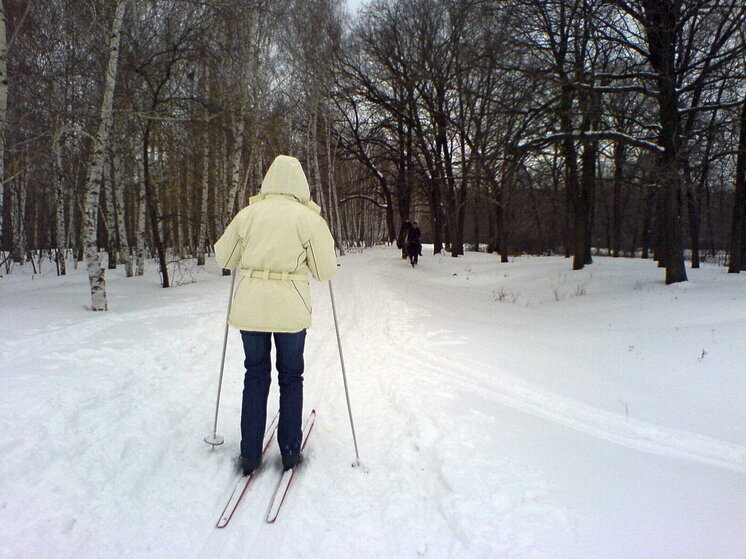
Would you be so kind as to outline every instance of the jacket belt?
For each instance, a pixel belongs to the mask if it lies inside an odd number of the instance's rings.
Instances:
[[[273,272],[265,270],[258,270],[246,268],[242,268],[240,273],[245,277],[283,281],[303,281],[307,283],[308,279],[306,274],[297,274],[285,272]]]

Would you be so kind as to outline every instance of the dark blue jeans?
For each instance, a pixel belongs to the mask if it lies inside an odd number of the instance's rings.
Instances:
[[[303,358],[306,330],[294,333],[278,333],[241,331],[245,355],[245,370],[241,423],[241,454],[243,458],[256,459],[261,457],[263,436],[266,426],[267,402],[271,381],[271,360],[270,355],[273,335],[276,346],[276,363],[280,392],[280,415],[277,434],[277,438],[282,455],[300,452],[302,433],[303,382],[304,362]]]

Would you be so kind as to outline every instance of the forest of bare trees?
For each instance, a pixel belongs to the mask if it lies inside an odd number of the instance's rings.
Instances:
[[[263,173],[277,153],[299,157],[341,252],[356,245],[394,241],[403,219],[416,218],[436,253],[481,249],[499,254],[503,261],[519,253],[566,255],[577,270],[591,263],[594,254],[654,258],[669,284],[687,280],[687,270],[708,258],[737,273],[746,266],[746,3],[729,0],[373,0],[351,15],[342,0],[2,0],[0,7],[0,215],[3,270],[52,262],[63,275],[70,262],[86,262],[95,310],[106,310],[104,267],[124,266],[128,276],[142,274],[146,259],[157,260],[163,287],[171,285],[174,265],[191,258],[200,266],[227,223],[258,189]]]

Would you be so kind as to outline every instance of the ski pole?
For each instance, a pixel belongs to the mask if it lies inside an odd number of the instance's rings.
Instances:
[[[232,277],[229,298],[228,307],[225,324],[225,330],[220,369],[219,379],[216,402],[213,433],[205,437],[204,441],[208,444],[212,445],[212,449],[224,443],[224,437],[217,434],[217,426],[222,385],[229,327],[229,319],[233,296],[234,285],[237,272],[235,269],[231,275]]]
[[[336,336],[338,344],[339,353],[342,372],[345,392],[348,411],[351,428],[355,450],[356,457],[356,461],[352,466],[360,466],[360,461],[356,436],[352,412],[351,407],[347,380],[343,355],[338,323],[334,297],[333,292],[332,283],[329,279],[329,289],[332,307]]]

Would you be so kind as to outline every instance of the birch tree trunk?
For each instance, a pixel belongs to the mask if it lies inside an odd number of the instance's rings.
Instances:
[[[146,210],[148,214],[151,228],[151,245],[155,250],[158,259],[163,288],[171,287],[167,265],[167,249],[163,232],[163,225],[161,217],[159,186],[152,183],[150,176],[150,161],[151,145],[150,140],[152,128],[152,121],[148,121],[143,133],[141,150],[142,164],[142,182],[144,190]],[[157,151],[154,159],[158,160]]]
[[[132,256],[127,235],[125,216],[124,185],[121,159],[117,154],[113,160],[114,170],[113,192],[114,200],[114,210],[116,219],[117,250],[119,258],[124,264],[127,277],[133,277],[133,267]]]
[[[74,193],[70,193],[68,206],[66,223],[68,224],[65,234],[64,245],[67,248],[73,248],[75,231],[78,225],[76,222],[76,202]],[[75,258],[73,258],[73,263],[74,269],[77,269],[77,262]],[[74,249],[71,254],[75,256]]]
[[[238,204],[240,209],[244,208],[248,203],[250,197],[249,190],[249,182],[253,174],[255,165],[256,167],[256,150],[254,147],[251,152],[249,159],[244,171],[244,175],[239,192]],[[256,140],[252,143],[256,146]]]
[[[100,191],[102,186],[104,158],[112,125],[113,115],[112,110],[119,54],[120,32],[128,0],[119,0],[112,23],[109,47],[109,56],[105,78],[104,92],[101,106],[100,123],[94,146],[87,180],[84,205],[85,219],[83,234],[83,241],[92,299],[91,310],[96,311],[105,311],[108,307],[105,288],[105,271],[101,268],[100,255],[97,244],[97,235]]]
[[[146,221],[147,217],[146,210],[146,197],[145,184],[141,177],[137,175],[138,192],[137,215],[136,224],[137,222],[136,233],[136,270],[135,275],[140,276],[144,275],[145,248],[146,234]]]
[[[4,195],[4,178],[5,132],[7,113],[7,91],[8,87],[7,64],[7,34],[4,3],[0,0],[0,246],[3,245],[2,241],[3,221],[4,209],[3,205]]]
[[[263,178],[264,164],[263,145],[256,137],[253,144],[255,147],[256,154],[253,158],[253,164],[250,169],[250,177],[249,177],[246,189],[247,191],[245,205],[248,205],[250,198],[260,192],[261,183]]]
[[[345,254],[344,250],[339,209],[339,204],[334,179],[336,148],[336,143],[333,154],[331,147],[332,132],[327,113],[324,114],[326,128],[327,150],[327,160],[328,178],[330,193],[330,209],[329,214],[332,219],[333,230],[340,257]]]
[[[213,238],[216,239],[222,235],[223,231],[221,228],[223,216],[227,215],[227,188],[230,183],[230,158],[227,138],[227,134],[224,131],[220,136],[220,157],[221,167],[220,178],[215,185],[215,202],[219,205],[215,208],[213,216]]]
[[[243,106],[239,111],[238,123],[234,124],[234,141],[233,152],[231,156],[231,174],[230,185],[226,200],[226,205],[223,223],[223,230],[227,227],[234,215],[236,199],[240,183],[241,173],[241,163],[244,144],[245,132],[245,121],[243,117]]]
[[[62,148],[61,144],[63,137],[63,131],[59,131],[55,136],[53,143],[53,153],[55,173],[55,229],[57,249],[57,256],[59,275],[66,275],[66,254],[67,242],[65,227],[65,202],[64,179],[64,171],[62,159]]]
[[[319,197],[318,202],[323,211],[327,209],[325,199],[321,178],[318,153],[317,129],[318,123],[318,104],[314,101],[313,112],[311,119],[311,132],[310,145],[312,160],[313,175]]]
[[[205,67],[204,72],[205,120],[205,137],[203,141],[203,145],[202,160],[203,164],[202,173],[202,185],[199,228],[196,245],[197,259],[197,265],[202,266],[205,264],[206,241],[208,220],[209,168],[210,145],[209,138],[209,111],[207,107],[209,100],[209,68]]]
[[[107,235],[108,269],[116,269],[118,255],[116,238],[114,204],[114,192],[116,185],[114,185],[112,164],[110,154],[107,153],[105,158],[104,173],[102,183],[102,187],[104,198],[105,209],[104,218],[105,228]]]
[[[14,262],[22,264],[26,263],[26,257],[27,251],[25,229],[24,225],[25,217],[27,187],[26,183],[27,177],[27,170],[23,169],[20,173],[15,185],[12,190],[11,217],[13,236],[13,241],[12,258]],[[26,164],[25,157],[24,158],[24,165]]]
[[[181,187],[187,195],[182,198],[175,199],[178,225],[177,230],[179,234],[178,254],[181,259],[186,259],[191,257],[191,246],[192,236],[190,228],[191,219],[189,217],[193,209],[193,195],[191,182],[193,161],[184,161],[182,165],[183,173],[181,181]]]
[[[234,143],[231,156],[231,173],[229,190],[227,194],[221,229],[224,231],[227,227],[235,213],[235,205],[241,177],[241,163],[245,133],[245,121],[243,117],[243,103],[241,103],[238,119],[238,123],[233,123],[234,135],[233,139]],[[223,269],[223,275],[230,275],[230,270]]]
[[[243,208],[247,206],[251,197],[256,190],[261,181],[261,160],[261,152],[263,145],[259,137],[258,127],[255,123],[247,134],[249,140],[250,152],[248,164],[246,164],[243,182],[241,188],[241,195],[239,201],[239,208]]]
[[[311,135],[311,131],[313,120],[313,116],[309,114],[309,120],[306,129],[305,153],[306,157],[306,162],[304,168],[306,172],[310,191],[311,199],[318,203],[318,197],[315,190],[316,188],[312,173],[312,160]],[[292,137],[292,130],[289,130],[290,137]]]

